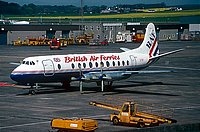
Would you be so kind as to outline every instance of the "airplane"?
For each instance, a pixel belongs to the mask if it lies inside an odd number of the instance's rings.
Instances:
[[[178,52],[182,51],[184,49],[179,49],[168,52],[161,54],[159,52],[158,44],[157,40],[155,27],[153,23],[149,23],[147,26],[144,39],[142,43],[138,48],[133,49],[123,48],[119,48],[123,51],[119,53],[106,53],[84,54],[78,54],[56,55],[38,56],[28,57],[24,59],[20,65],[11,72],[10,78],[20,84],[28,84],[31,86],[32,90],[29,91],[33,94],[35,94],[35,88],[32,87],[36,85],[36,90],[38,87],[38,83],[62,82],[64,88],[69,88],[72,81],[79,81],[80,92],[82,92],[82,82],[96,82],[98,86],[101,86],[101,91],[103,92],[105,86],[109,88],[112,86],[113,81],[119,80],[126,79],[133,75],[138,74],[142,74],[147,73],[149,74],[171,72],[165,70],[153,71],[149,71],[143,70],[158,60],[162,57]]]

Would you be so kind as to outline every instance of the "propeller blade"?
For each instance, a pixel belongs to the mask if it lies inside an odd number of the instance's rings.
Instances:
[[[100,63],[101,71],[101,78],[100,76],[101,80],[101,90],[103,93],[104,89],[104,85],[103,74],[103,62]]]
[[[101,90],[103,93],[104,89],[104,80],[102,78],[101,83]]]
[[[83,89],[82,81],[79,82],[80,91],[82,94],[82,87]]]
[[[79,78],[80,78],[79,84],[80,92],[81,94],[83,90],[82,91],[83,87],[83,86],[82,82],[83,84],[82,80],[83,74],[82,73],[81,64],[79,63],[78,65],[80,74]]]

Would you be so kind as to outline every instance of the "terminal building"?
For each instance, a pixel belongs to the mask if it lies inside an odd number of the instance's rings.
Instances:
[[[132,36],[133,36],[138,33],[145,33],[145,29],[148,23],[130,22],[94,22],[90,22],[82,21],[84,22],[77,21],[79,22],[73,22],[69,24],[65,25],[61,24],[41,24],[35,25],[29,24],[23,25],[0,24],[0,45],[11,44],[15,40],[19,38],[24,39],[28,37],[42,37],[53,38],[51,37],[64,38],[77,37],[80,33],[93,35],[93,39],[97,39],[101,41],[106,40],[111,43],[120,42],[132,42]],[[167,40],[189,40],[193,38],[195,40],[199,40],[200,36],[200,24],[196,23],[187,24],[189,23],[188,22],[182,23],[169,23],[165,24],[161,23],[155,23],[158,40],[162,41]]]

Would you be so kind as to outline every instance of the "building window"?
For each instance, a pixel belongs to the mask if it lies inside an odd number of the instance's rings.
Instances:
[[[100,26],[97,26],[97,30],[100,30]]]
[[[92,25],[91,27],[90,27],[92,31],[94,28]]]
[[[100,35],[97,35],[97,39],[100,39]]]
[[[104,35],[104,39],[107,39],[108,36],[106,35]]]

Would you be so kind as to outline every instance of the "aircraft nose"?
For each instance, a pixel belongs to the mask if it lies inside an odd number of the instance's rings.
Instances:
[[[20,75],[15,73],[15,71],[14,69],[10,75],[10,78],[14,81],[19,82]]]
[[[23,74],[18,72],[19,67],[18,67],[12,71],[10,75],[10,78],[14,81],[18,82],[22,82],[23,80]]]

